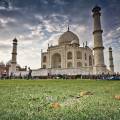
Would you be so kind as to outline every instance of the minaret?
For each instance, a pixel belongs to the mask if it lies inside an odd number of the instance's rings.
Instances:
[[[12,58],[11,63],[10,72],[12,72],[12,73],[16,71],[16,67],[17,61],[16,62],[17,58],[17,40],[16,37],[13,41],[13,47],[12,54]]]
[[[100,19],[101,13],[100,14],[101,8],[97,6],[95,6],[92,11],[93,13],[94,27],[93,35],[94,37],[94,49],[93,47],[94,53],[94,64],[95,62],[94,66],[94,70],[93,68],[94,74],[100,74],[105,73],[106,69],[106,67],[104,63],[104,51],[103,53],[104,48],[103,44],[102,35],[103,30],[101,28],[101,23]]]
[[[113,74],[114,72],[114,67],[113,60],[112,49],[113,48],[109,47],[109,62],[110,66],[109,64],[110,70]]]

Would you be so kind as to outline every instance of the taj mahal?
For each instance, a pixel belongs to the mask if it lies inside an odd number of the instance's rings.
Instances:
[[[99,74],[104,73],[110,72],[113,73],[114,71],[113,59],[112,54],[112,50],[111,46],[109,49],[109,53],[110,69],[107,69],[105,64],[104,61],[104,48],[103,44],[102,35],[103,30],[101,28],[101,23],[100,18],[101,14],[100,12],[101,8],[97,6],[91,11],[93,12],[94,28],[93,34],[94,38],[94,48],[92,49],[88,47],[87,43],[81,47],[80,45],[78,36],[76,34],[69,30],[69,28],[68,26],[68,30],[65,32],[59,37],[58,44],[57,46],[49,46],[47,50],[47,52],[43,52],[41,56],[42,56],[42,60],[41,64],[42,68],[47,69],[47,68],[58,69],[80,69],[84,71],[89,71],[89,73]]]
[[[66,31],[61,35],[60,36],[58,40],[58,45],[50,46],[48,46],[47,52],[45,52],[41,51],[41,68],[39,69],[33,70],[32,74],[34,75],[32,76],[43,76],[51,74],[51,75],[56,74],[62,74],[60,75],[66,74],[70,75],[85,74],[95,74],[93,75],[102,74],[109,74],[107,73],[113,74],[114,72],[114,65],[113,61],[112,48],[110,47],[108,48],[109,52],[109,68],[105,65],[104,56],[104,45],[102,37],[103,29],[102,31],[100,16],[101,18],[101,9],[99,6],[95,6],[92,10],[93,16],[93,38],[94,36],[93,44],[93,48],[90,48],[87,44],[87,42],[81,46],[81,44],[77,35],[68,28],[67,31]],[[17,75],[22,74],[27,74],[27,72],[28,71],[24,70],[17,69],[17,39],[14,39],[13,41],[13,45],[12,58],[9,69],[9,75],[11,72]]]

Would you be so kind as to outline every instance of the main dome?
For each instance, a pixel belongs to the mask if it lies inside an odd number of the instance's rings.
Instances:
[[[74,42],[75,40],[75,43],[79,45],[79,39],[77,35],[70,31],[66,31],[68,32],[64,32],[60,37],[58,42],[60,44],[58,45],[71,44],[73,40]]]

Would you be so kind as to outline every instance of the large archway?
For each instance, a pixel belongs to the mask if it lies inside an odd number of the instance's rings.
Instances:
[[[61,55],[58,53],[56,53],[52,55],[52,62],[51,60],[52,64],[52,68],[61,68]]]

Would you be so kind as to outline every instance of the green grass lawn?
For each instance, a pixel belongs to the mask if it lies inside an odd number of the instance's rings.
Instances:
[[[120,120],[120,100],[115,99],[114,96],[116,95],[120,95],[120,81],[111,81],[103,80],[99,81],[93,80],[28,80],[0,80],[0,120]],[[87,95],[80,97],[79,98],[81,90],[82,91],[89,91],[94,94],[92,95]],[[52,104],[56,103],[60,105],[56,108],[54,108]]]

